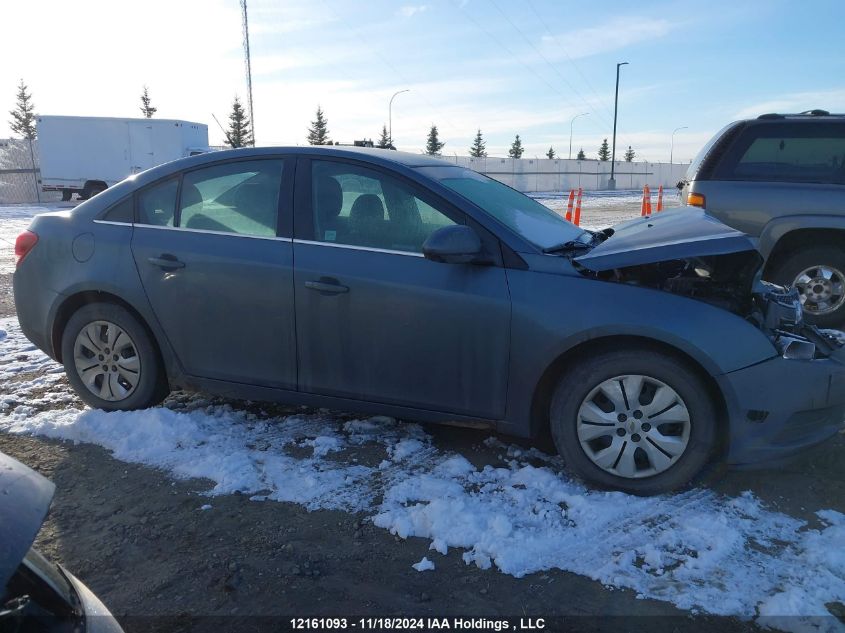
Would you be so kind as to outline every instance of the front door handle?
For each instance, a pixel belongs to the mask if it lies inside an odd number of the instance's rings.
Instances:
[[[350,290],[348,287],[341,284],[333,279],[322,278],[318,280],[305,281],[305,287],[325,294],[339,294],[346,293]]]
[[[179,260],[174,255],[168,254],[163,254],[158,257],[149,257],[148,262],[165,270],[173,270],[185,267],[185,263]]]

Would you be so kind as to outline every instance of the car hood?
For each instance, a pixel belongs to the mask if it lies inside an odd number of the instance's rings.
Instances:
[[[614,226],[614,234],[585,254],[573,258],[579,265],[594,271],[601,271],[687,258],[729,254],[756,250],[754,243],[747,235],[724,224],[699,209],[684,207],[665,211],[658,214],[633,220]]]
[[[5,587],[30,548],[45,518],[55,491],[55,485],[33,470],[5,454],[0,453],[0,590]]]

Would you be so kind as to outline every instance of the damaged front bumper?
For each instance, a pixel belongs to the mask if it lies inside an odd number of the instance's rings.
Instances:
[[[716,377],[726,399],[730,427],[729,449],[726,459],[727,463],[739,466],[768,465],[778,462],[801,450],[825,441],[845,427],[845,349],[840,348],[828,357],[804,360],[776,357],[749,367]]]

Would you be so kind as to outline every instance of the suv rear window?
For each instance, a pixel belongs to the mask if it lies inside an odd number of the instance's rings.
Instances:
[[[771,182],[845,183],[845,124],[827,123],[768,123],[749,126],[736,142],[716,170],[713,179],[722,180],[760,181]]]

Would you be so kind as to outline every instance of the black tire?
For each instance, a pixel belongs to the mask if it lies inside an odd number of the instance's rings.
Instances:
[[[717,437],[716,408],[704,383],[684,362],[670,355],[645,348],[631,348],[618,351],[603,351],[582,360],[562,375],[555,391],[550,409],[550,425],[553,439],[568,468],[586,481],[599,487],[624,491],[633,494],[645,496],[668,492],[687,485],[703,468],[714,452]],[[578,436],[579,412],[582,404],[593,391],[605,381],[624,375],[639,375],[660,381],[675,391],[689,412],[689,434],[686,447],[674,463],[658,474],[636,478],[623,477],[609,472],[592,461],[582,446]]]
[[[80,398],[91,407],[110,411],[142,409],[157,405],[167,396],[169,389],[156,346],[147,330],[138,319],[123,307],[110,303],[92,303],[82,307],[74,313],[65,326],[61,344],[63,362],[69,381]],[[127,334],[132,342],[140,363],[139,377],[133,391],[122,400],[110,400],[99,397],[86,386],[75,363],[74,348],[77,336],[84,328],[97,321],[103,321],[115,324]]]
[[[831,246],[807,247],[773,263],[767,276],[772,282],[786,286],[792,286],[798,276],[804,271],[819,266],[825,266],[845,274],[845,250]],[[822,327],[841,327],[845,322],[845,300],[837,308],[829,313],[818,314],[807,308],[804,311],[805,320],[809,323]]]
[[[62,196],[61,200],[64,202],[70,201],[72,197],[72,190],[68,189],[62,189]]]
[[[79,200],[87,200],[107,189],[106,185],[101,182],[95,182],[87,181],[79,195]]]

